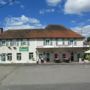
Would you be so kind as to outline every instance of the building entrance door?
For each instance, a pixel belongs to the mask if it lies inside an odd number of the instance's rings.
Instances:
[[[80,53],[78,53],[77,56],[77,61],[79,61],[80,55]]]
[[[50,53],[46,53],[46,62],[50,62]]]
[[[74,59],[74,53],[72,51],[71,56],[71,60],[73,63]]]

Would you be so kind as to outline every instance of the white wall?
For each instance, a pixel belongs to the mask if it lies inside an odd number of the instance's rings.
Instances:
[[[52,39],[52,45],[45,45],[43,44],[44,40],[42,39],[38,40],[37,41],[37,47],[40,48],[44,48],[42,47],[47,48],[48,48],[52,47],[50,48],[55,47],[73,47],[71,46],[76,47],[83,47],[83,42],[85,42],[81,39],[76,40],[76,46],[75,44],[69,45],[68,44],[68,40],[65,40],[65,44],[63,45],[64,44],[60,45],[57,45],[56,43],[56,39]],[[61,42],[62,42],[62,41],[61,40]]]
[[[15,47],[13,46],[8,45],[10,46],[0,46],[0,54],[4,53],[8,54],[6,53],[12,53],[12,61],[7,61],[9,60],[3,61],[0,60],[0,63],[36,63],[37,59],[38,61],[38,56],[36,54],[37,48],[53,48],[57,47],[55,48],[59,47],[57,48],[61,47],[62,48],[64,46],[64,47],[68,47],[66,44],[65,46],[63,45],[62,45],[58,47],[56,44],[56,39],[53,39],[52,42],[52,46],[44,46],[43,41],[43,39],[30,39],[29,44],[29,46],[28,45],[22,46],[21,46],[19,41],[19,46],[15,46],[17,48],[16,50],[12,48]],[[29,47],[29,52],[28,50],[27,52],[25,51],[21,51],[23,52],[19,51],[19,47]],[[16,52],[17,53],[22,53],[22,60],[20,61],[17,60]],[[83,40],[78,40],[77,43],[77,47],[83,47]],[[35,61],[31,60],[29,60],[29,53],[32,52],[34,53],[34,57]],[[67,40],[65,43],[67,44]],[[9,47],[12,49],[7,48]],[[50,55],[53,56],[53,55],[54,54]],[[52,60],[52,57],[51,58]]]

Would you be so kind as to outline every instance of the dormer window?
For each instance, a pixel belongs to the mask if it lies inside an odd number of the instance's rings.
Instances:
[[[24,46],[22,45],[27,45],[27,40],[21,40],[21,45]]]
[[[5,46],[6,45],[6,41],[4,40],[2,40],[2,46]]]
[[[56,45],[63,45],[63,40],[61,39],[56,39]]]
[[[68,45],[73,45],[73,39],[71,39],[68,41]]]
[[[52,45],[52,40],[50,39],[45,39],[44,41],[44,45]]]
[[[16,40],[10,40],[10,46],[16,46]]]

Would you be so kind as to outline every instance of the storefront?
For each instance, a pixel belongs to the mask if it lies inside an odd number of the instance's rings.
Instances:
[[[73,62],[78,62],[80,57],[83,55],[83,48],[79,49],[81,48],[77,49],[79,48],[38,48],[37,51],[38,53],[37,54],[39,63],[42,59],[43,62],[59,62],[57,63],[62,62],[68,62],[66,61]]]

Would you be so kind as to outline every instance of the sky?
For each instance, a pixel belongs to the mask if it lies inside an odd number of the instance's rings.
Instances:
[[[31,28],[43,28],[48,25],[51,24],[55,24],[62,25],[75,31],[87,37],[90,36],[90,0],[0,0],[0,27],[2,27],[5,29],[3,30],[14,29]]]

